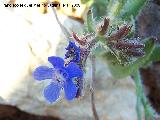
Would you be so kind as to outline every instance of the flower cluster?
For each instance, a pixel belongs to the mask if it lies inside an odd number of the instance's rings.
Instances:
[[[134,58],[142,57],[146,54],[145,53],[143,49],[146,46],[141,42],[143,41],[139,39],[141,38],[136,38],[126,39],[125,37],[127,36],[131,29],[131,26],[127,25],[125,25],[121,27],[115,32],[105,39],[107,39],[107,41],[108,45],[118,57],[120,61],[121,64],[125,64],[129,62],[131,62],[137,59]]]
[[[145,53],[144,52],[141,48],[144,48],[144,44],[141,42],[139,38],[135,38],[131,40],[121,40],[114,44],[113,45],[112,47],[118,50],[120,50],[127,55],[130,56],[136,57],[140,57],[144,56]]]
[[[74,79],[72,78],[78,78],[83,77],[83,72],[76,63],[72,62],[71,62],[66,66],[64,65],[64,61],[62,58],[53,56],[51,57],[49,57],[48,60],[53,66],[54,67],[50,68],[46,66],[41,66],[37,68],[36,69],[33,73],[34,78],[39,81],[47,79],[51,79],[51,83],[44,89],[44,97],[45,97],[47,101],[51,103],[56,101],[59,97],[60,96],[60,92],[63,88],[64,90],[66,99],[69,100],[71,100],[75,98],[77,93],[78,87],[74,82]]]
[[[96,43],[95,39],[94,38],[93,34],[88,34],[84,36],[81,38],[80,38],[76,35],[77,34],[73,32],[72,35],[75,42],[69,42],[69,44],[66,49],[67,51],[64,58],[69,59],[69,64],[70,62],[74,62],[83,70],[85,70],[85,66],[87,58],[90,53],[91,49]],[[78,88],[76,96],[76,98],[78,98],[83,95],[82,94],[84,79],[82,77],[76,79]],[[78,46],[74,43],[76,42],[78,45]]]
[[[69,44],[66,49],[67,51],[65,55],[65,59],[69,59],[68,63],[73,62],[77,64],[83,71],[84,69],[84,64],[86,64],[82,61],[85,61],[82,59],[86,58],[87,60],[87,58],[86,56],[85,58],[86,54],[85,52],[85,56],[82,54],[84,54],[83,49],[84,49],[81,45],[85,45],[86,43],[87,42],[83,40],[83,41],[78,38],[75,33],[73,33],[73,37],[75,41],[80,45],[78,47],[75,43],[76,42],[71,42],[70,40]],[[77,78],[76,80],[78,88],[77,91],[76,98],[80,98],[78,97],[82,96],[82,92],[84,79],[81,77],[82,78]]]
[[[126,39],[126,36],[130,33],[132,26],[128,25],[124,25],[119,28],[115,31],[114,30],[111,34],[107,34],[109,26],[109,20],[108,18],[104,18],[102,22],[98,27],[97,25],[97,33],[102,36],[106,39],[106,43],[109,48],[110,48],[111,52],[112,52],[121,60],[123,60],[123,62],[122,64],[129,61],[132,61],[132,57],[133,58],[141,57],[145,55],[145,52],[143,51],[144,45],[140,39],[141,38],[138,38]]]
[[[69,44],[66,49],[67,51],[65,55],[65,59],[69,58],[70,59],[70,63],[71,62],[79,63],[80,61],[80,48],[77,46],[76,46],[75,42],[73,42],[69,41]]]
[[[80,48],[80,52],[81,50],[80,55],[81,60],[80,63],[80,67],[84,69],[84,68],[86,61],[87,58],[90,53],[91,50],[97,42],[97,39],[95,39],[95,35],[93,34],[87,34],[82,37],[81,38],[77,36],[77,34],[73,32],[72,35],[75,41],[79,44]]]

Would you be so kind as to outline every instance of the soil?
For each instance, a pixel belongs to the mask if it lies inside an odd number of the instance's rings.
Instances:
[[[15,106],[5,105],[0,105],[0,120],[60,120],[59,118],[46,116],[42,116],[30,114],[23,111],[22,111],[16,107]]]
[[[142,79],[144,80],[144,84],[146,85],[149,90],[148,95],[148,97],[151,102],[153,107],[156,108],[157,112],[160,112],[160,62],[154,62],[152,66],[145,69],[141,69]]]

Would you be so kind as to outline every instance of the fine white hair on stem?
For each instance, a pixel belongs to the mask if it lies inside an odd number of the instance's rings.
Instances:
[[[56,11],[54,7],[51,7],[57,21],[57,22],[59,25],[62,31],[65,36],[67,41],[70,41],[71,35],[65,26],[63,26],[58,17]],[[52,4],[53,3],[49,0],[48,0],[48,4]]]

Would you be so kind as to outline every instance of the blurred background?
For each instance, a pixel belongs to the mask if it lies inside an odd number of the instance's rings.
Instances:
[[[29,3],[38,4],[47,4],[47,0],[0,0],[0,56],[1,54],[0,63],[0,120],[92,120],[92,115],[89,89],[88,84],[91,79],[90,66],[91,66],[90,62],[87,62],[87,72],[85,76],[87,81],[85,87],[85,92],[84,97],[70,102],[66,101],[62,95],[59,101],[53,104],[48,104],[44,99],[42,94],[43,88],[50,82],[48,81],[38,82],[33,79],[32,74],[33,70],[40,65],[48,65],[47,57],[55,55],[63,57],[67,43],[63,34],[56,20],[51,7],[8,7],[4,7],[4,4],[13,4],[18,3],[31,4]],[[136,103],[135,85],[131,77],[127,77],[117,80],[113,78],[106,64],[101,59],[97,58],[96,63],[97,70],[96,73],[96,90],[95,94],[97,110],[101,120],[137,120],[135,107]],[[79,34],[83,31],[84,23],[87,12],[92,2],[84,2],[80,0],[52,0],[53,3],[64,4],[79,4],[81,7],[58,7],[56,8],[59,20],[71,33],[73,31]],[[145,6],[136,18],[138,29],[138,36],[142,37],[153,36],[151,35],[157,36],[159,42],[160,40],[160,0],[154,0]],[[155,62],[149,67],[141,69],[142,76],[145,87],[145,92],[151,103],[157,112],[160,112],[160,62]],[[106,0],[99,0],[104,1]]]

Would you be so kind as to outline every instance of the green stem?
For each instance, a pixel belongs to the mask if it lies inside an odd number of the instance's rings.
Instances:
[[[141,81],[139,77],[141,77],[139,75],[139,71],[136,71],[134,75],[135,82],[136,88],[137,100],[136,104],[136,108],[137,116],[138,120],[142,120],[141,107],[142,103],[141,102],[141,92],[142,86],[141,85]]]
[[[145,120],[154,120],[155,112],[151,105],[150,104],[144,93],[142,93],[142,96],[141,100],[142,98],[142,103],[144,107],[145,113]]]
[[[141,107],[141,101],[139,96],[137,96],[137,101],[136,106],[137,116],[138,120],[142,120]]]
[[[137,100],[136,107],[137,114],[138,120],[142,120],[141,107],[142,104],[144,109],[145,115],[145,120],[154,120],[155,111],[153,109],[149,103],[147,97],[146,97],[143,89],[143,85],[141,79],[141,77],[139,71],[138,69],[134,74],[134,76],[136,87]]]

